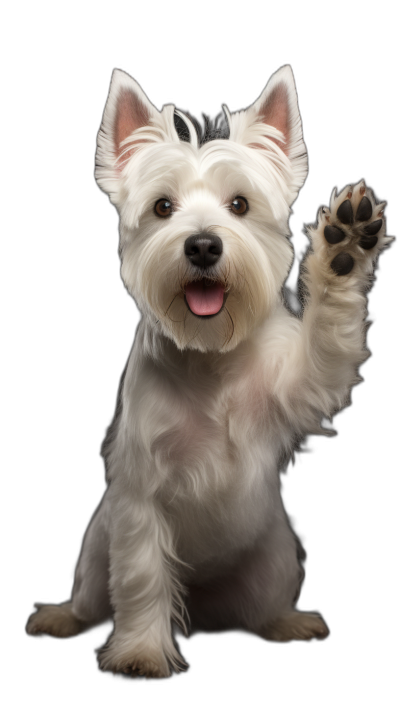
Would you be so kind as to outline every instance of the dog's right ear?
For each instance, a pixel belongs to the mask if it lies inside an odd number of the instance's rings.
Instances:
[[[137,82],[125,72],[115,68],[113,72],[108,96],[97,138],[95,177],[99,186],[109,195],[112,202],[116,204],[122,169],[134,152],[138,143],[147,140],[144,135],[146,133],[137,131],[156,123],[160,113],[149,100]],[[137,132],[136,137],[131,135]]]

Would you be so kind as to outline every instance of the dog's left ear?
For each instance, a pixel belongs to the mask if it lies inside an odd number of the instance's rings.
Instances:
[[[257,149],[266,149],[269,145],[263,139],[271,141],[278,146],[290,161],[293,173],[293,190],[297,194],[304,182],[308,171],[307,150],[303,139],[302,124],[298,104],[297,94],[292,70],[289,65],[285,65],[272,75],[264,90],[254,104],[245,110],[233,113],[230,117],[230,139]]]

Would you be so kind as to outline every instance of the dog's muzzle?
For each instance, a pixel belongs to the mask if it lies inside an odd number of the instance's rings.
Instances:
[[[225,294],[224,286],[219,282],[213,281],[205,277],[202,279],[194,281],[187,284],[185,288],[185,297],[186,303],[192,313],[199,317],[210,317],[219,313],[223,307]],[[184,246],[184,251],[191,264],[205,271],[216,264],[220,257],[223,251],[223,247],[222,240],[216,235],[205,232],[187,237]]]

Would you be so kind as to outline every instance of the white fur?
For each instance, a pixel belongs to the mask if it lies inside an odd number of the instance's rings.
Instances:
[[[335,276],[329,267],[331,249],[323,239],[323,216],[311,232],[314,248],[304,264],[304,279],[308,294],[302,319],[287,312],[281,293],[294,254],[287,236],[290,207],[307,174],[307,162],[293,77],[289,66],[276,73],[256,103],[246,110],[226,115],[230,126],[230,139],[216,139],[199,147],[194,127],[186,117],[192,141],[181,142],[174,128],[172,104],[158,111],[128,74],[115,70],[98,140],[96,178],[120,213],[120,246],[123,281],[143,314],[122,385],[121,410],[105,446],[109,489],[88,531],[77,571],[71,609],[81,622],[95,622],[110,612],[106,595],[105,552],[109,547],[110,591],[116,629],[100,656],[101,667],[164,675],[183,664],[171,636],[171,619],[182,624],[188,587],[189,609],[195,621],[204,627],[238,625],[260,632],[279,617],[290,616],[302,573],[295,540],[280,499],[279,467],[308,433],[322,432],[321,421],[346,404],[351,386],[357,381],[357,368],[367,354],[364,344],[365,293],[376,252],[370,254],[368,263],[362,254],[356,271],[345,277]],[[184,240],[203,231],[219,235],[224,246],[221,258],[208,272],[209,279],[222,281],[227,295],[225,306],[217,316],[203,320],[190,312],[184,298],[185,285],[204,274],[184,256]],[[276,127],[265,124],[261,114],[276,86],[284,89],[289,130],[286,136]],[[118,114],[123,93],[127,91],[148,119],[115,145],[115,126],[130,124]],[[175,210],[167,220],[156,215],[153,207],[160,197],[172,200]],[[249,213],[237,217],[228,208],[237,195],[247,197]],[[219,595],[211,586],[206,599],[201,588],[217,582]],[[385,242],[382,229],[377,251]]]

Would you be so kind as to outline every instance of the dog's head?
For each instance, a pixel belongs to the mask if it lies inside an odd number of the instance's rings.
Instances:
[[[223,118],[212,126],[207,121],[203,137],[198,122],[167,104],[159,113],[132,77],[119,70],[114,71],[99,134],[96,158],[96,178],[99,185],[109,196],[120,214],[120,247],[123,281],[142,312],[149,316],[154,325],[183,349],[229,351],[250,334],[268,315],[278,300],[292,261],[292,247],[287,237],[290,207],[307,175],[307,158],[292,71],[287,65],[273,75],[260,97],[248,109],[231,113],[225,106]]]

